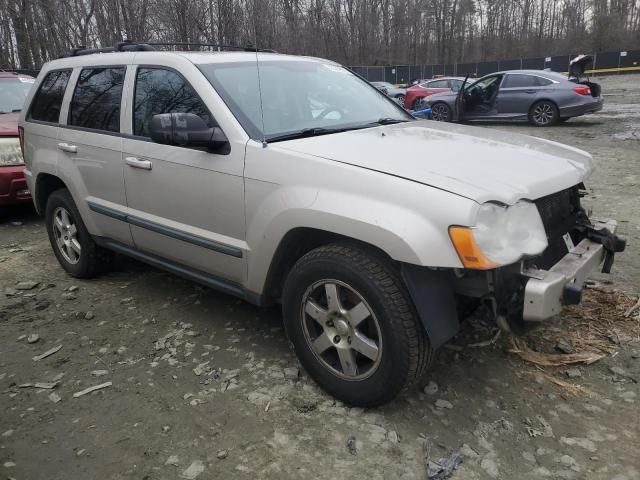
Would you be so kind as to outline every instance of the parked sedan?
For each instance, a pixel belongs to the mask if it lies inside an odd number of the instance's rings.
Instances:
[[[440,121],[502,120],[527,120],[533,125],[543,127],[566,121],[570,118],[596,112],[602,109],[603,103],[600,86],[596,83],[574,79],[570,80],[560,73],[536,70],[513,70],[494,73],[483,77],[460,91],[433,95],[426,98],[425,102],[432,110],[432,119]]]
[[[34,81],[32,77],[16,74],[9,72],[0,71],[0,206],[30,201],[31,197],[24,176],[24,163],[19,141],[18,120],[24,102]]]
[[[375,87],[379,89],[385,93],[390,97],[395,99],[399,104],[403,105],[405,100],[406,89],[397,87],[389,82],[371,82]]]
[[[404,107],[407,109],[417,110],[422,99],[432,95],[451,91],[455,92],[459,91],[464,81],[464,78],[452,77],[448,77],[442,78],[428,80],[424,80],[417,84],[407,89],[404,102]]]

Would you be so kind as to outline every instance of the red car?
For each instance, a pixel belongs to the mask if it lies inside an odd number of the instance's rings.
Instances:
[[[24,177],[24,165],[18,130],[18,119],[25,100],[35,80],[31,77],[0,70],[0,206],[31,201],[31,196]]]
[[[452,77],[445,77],[431,80],[425,80],[407,89],[404,102],[404,107],[407,109],[411,109],[415,110],[421,100],[426,97],[438,93],[447,92],[451,90],[458,91],[462,85],[464,78]]]

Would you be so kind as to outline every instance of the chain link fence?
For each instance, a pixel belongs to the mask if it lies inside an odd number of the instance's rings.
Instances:
[[[427,79],[442,76],[461,76],[480,77],[498,71],[510,70],[531,69],[541,70],[548,69],[559,72],[566,72],[571,59],[579,54],[567,55],[469,63],[430,65],[359,66],[349,67],[355,72],[370,81],[384,81],[395,84],[401,84],[420,79]],[[603,74],[631,73],[635,72],[640,73],[640,50],[592,53],[593,61],[587,73],[596,75]]]

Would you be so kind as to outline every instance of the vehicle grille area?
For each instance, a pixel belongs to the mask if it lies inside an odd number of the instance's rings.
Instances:
[[[575,231],[575,226],[578,219],[584,213],[580,204],[580,189],[578,185],[538,199],[534,202],[540,214],[546,232],[549,245],[540,258],[535,262],[539,268],[548,269],[560,260],[568,251],[563,237],[567,232],[571,235],[574,245],[578,243],[581,239]]]

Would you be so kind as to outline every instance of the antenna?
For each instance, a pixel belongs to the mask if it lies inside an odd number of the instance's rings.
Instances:
[[[264,113],[263,104],[263,100],[261,88],[261,80],[259,63],[258,52],[257,27],[257,16],[255,10],[255,2],[254,5],[254,16],[253,14],[254,22],[254,36],[255,48],[256,66],[257,72],[258,88],[261,118],[263,139],[262,140],[262,144],[263,148],[266,148],[268,144],[267,144],[265,132]]]

